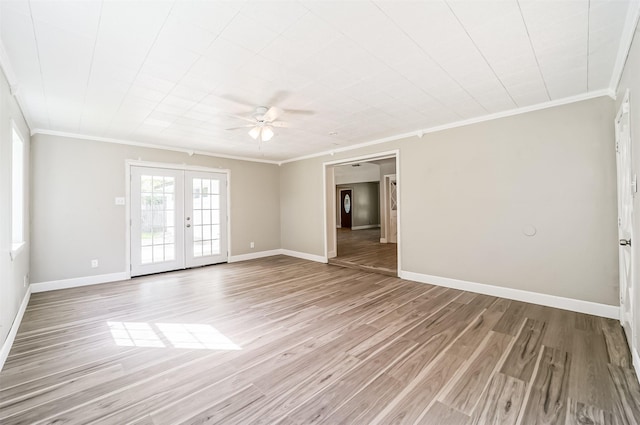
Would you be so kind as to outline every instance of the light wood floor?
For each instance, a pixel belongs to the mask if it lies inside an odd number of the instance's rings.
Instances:
[[[379,273],[391,276],[397,276],[397,244],[389,243],[384,244],[380,243],[380,228],[371,229],[353,230],[345,228],[337,228],[337,257],[333,258],[328,261],[332,264],[367,271]]]
[[[617,321],[401,280],[391,277],[281,256],[146,277],[124,282],[34,294],[0,379],[0,424],[205,424],[464,424],[609,424],[630,425],[640,423],[640,392],[620,327]]]

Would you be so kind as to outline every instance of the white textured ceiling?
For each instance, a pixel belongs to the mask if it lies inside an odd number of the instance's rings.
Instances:
[[[0,36],[19,85],[19,99],[33,128],[257,158],[283,160],[532,105],[609,89],[624,27],[632,0],[366,1],[4,1],[0,2]],[[251,114],[253,105],[306,110],[314,114],[284,114],[281,118],[292,126],[277,130],[273,140],[259,145],[242,130],[233,132],[224,129],[246,124],[228,114]]]

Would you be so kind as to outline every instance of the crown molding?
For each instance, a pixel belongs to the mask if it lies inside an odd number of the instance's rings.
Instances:
[[[609,88],[590,92],[578,95],[545,102],[533,105],[509,110],[464,120],[454,122],[442,125],[413,131],[344,147],[298,157],[281,161],[280,165],[292,162],[329,155],[333,156],[336,153],[345,152],[370,146],[399,140],[416,136],[420,138],[426,134],[432,133],[498,119],[522,114],[578,102],[595,98],[607,96],[615,100],[615,91]]]
[[[269,164],[275,165],[279,165],[278,161],[223,154],[208,151],[188,149],[174,146],[153,144],[121,139],[87,135],[75,133],[50,130],[36,128],[31,131],[31,137],[37,134],[93,141],[108,143],[125,145],[164,150],[178,152],[187,154],[191,156],[195,154],[200,155],[228,159]]]
[[[25,103],[19,88],[20,88],[18,80],[10,61],[1,38],[0,41],[0,66],[7,80],[10,90],[11,95],[15,98],[19,109],[29,129],[33,128],[31,119],[26,112],[26,108],[24,108]]]
[[[618,52],[614,66],[609,87],[614,92],[614,99],[622,76],[628,55],[630,51],[633,40],[638,24],[640,17],[640,1],[631,1],[629,5],[629,9],[627,13],[627,17],[621,36]]]
[[[0,40],[0,67],[3,71],[8,82],[10,87],[11,93],[13,96],[18,90],[18,83],[16,75],[12,67],[5,49],[1,39]]]

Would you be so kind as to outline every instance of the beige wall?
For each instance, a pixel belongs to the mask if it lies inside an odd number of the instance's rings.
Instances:
[[[1,249],[0,262],[0,346],[4,343],[19,309],[27,290],[23,280],[29,271],[29,253],[30,249],[29,238],[29,167],[30,131],[14,98],[10,92],[9,85],[4,74],[0,69],[0,245]],[[25,196],[24,227],[26,243],[23,250],[12,260],[10,256],[12,245],[12,199],[12,171],[11,167],[12,157],[12,119],[24,139],[25,147]]]
[[[636,28],[634,39],[624,68],[622,77],[618,87],[617,94],[616,111],[617,111],[623,99],[627,88],[630,92],[630,119],[632,143],[632,165],[634,173],[640,174],[640,57],[640,29]],[[634,325],[635,333],[634,338],[636,342],[635,350],[640,353],[640,313],[637,312],[640,307],[640,250],[635,243],[633,246],[633,286],[635,289],[635,297],[634,304],[635,310]],[[632,243],[639,240],[637,236],[640,230],[640,195],[636,194],[633,207],[634,209],[633,221],[634,233],[632,236]]]
[[[33,182],[32,203],[37,206],[32,213],[32,243],[31,270],[33,283],[120,272],[125,272],[126,225],[125,221],[126,207],[114,205],[114,197],[125,197],[125,161],[129,159],[176,164],[183,164],[230,169],[231,231],[231,256],[280,248],[280,206],[279,167],[276,165],[195,155],[191,157],[185,153],[53,136],[35,135],[32,142]],[[90,267],[91,259],[99,259],[99,267],[94,269]],[[255,249],[250,249],[250,241],[255,241]]]
[[[604,97],[425,135],[422,139],[414,137],[342,153],[284,164],[280,169],[282,248],[324,256],[323,219],[322,162],[400,149],[401,241],[402,270],[614,305],[618,302],[615,157],[613,134],[614,105],[610,98]],[[531,238],[523,234],[523,227],[536,226],[537,234]]]

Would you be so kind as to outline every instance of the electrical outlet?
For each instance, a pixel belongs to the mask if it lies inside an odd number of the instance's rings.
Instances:
[[[250,247],[251,249],[255,248],[255,245],[253,241],[251,242],[250,243]]]
[[[93,259],[92,261],[91,259],[91,268],[97,268],[99,264],[98,260],[97,259]]]

